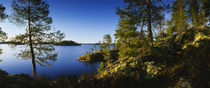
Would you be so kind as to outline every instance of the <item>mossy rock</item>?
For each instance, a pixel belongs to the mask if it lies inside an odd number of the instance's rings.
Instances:
[[[94,53],[88,54],[83,55],[78,58],[78,60],[86,63],[91,63],[98,62],[104,60],[104,57],[103,52],[95,51]]]

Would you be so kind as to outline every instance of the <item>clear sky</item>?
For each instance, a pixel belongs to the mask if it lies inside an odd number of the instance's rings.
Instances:
[[[67,40],[72,40],[81,43],[95,43],[103,39],[103,35],[106,34],[111,34],[113,39],[114,33],[117,26],[119,17],[115,14],[115,8],[118,7],[122,7],[123,5],[123,0],[47,0],[50,6],[50,15],[53,19],[53,23],[52,25],[54,30],[60,30],[65,33],[66,37],[64,38]],[[18,27],[6,20],[6,21],[0,23],[0,26],[4,32],[5,31],[8,34],[9,38],[13,37],[18,34],[23,33],[25,32],[24,28],[22,28]],[[8,15],[12,12],[11,5],[11,1],[13,0],[0,0],[0,3],[3,4],[6,8],[6,12]]]

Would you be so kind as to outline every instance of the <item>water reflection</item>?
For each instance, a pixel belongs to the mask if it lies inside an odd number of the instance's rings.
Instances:
[[[55,50],[55,51],[58,55],[57,56],[57,60],[55,61],[47,61],[52,65],[48,67],[45,67],[37,65],[37,71],[38,75],[45,75],[53,79],[54,78],[60,75],[79,75],[85,72],[87,73],[96,72],[99,65],[99,63],[96,63],[89,65],[86,64],[77,60],[77,58],[81,55],[85,54],[85,52],[91,50],[89,49],[93,47],[93,45],[82,45],[80,46],[54,46]],[[17,53],[19,53],[24,49],[25,45],[19,45],[15,48],[12,48],[5,44],[6,45],[0,45],[0,48],[2,48],[4,53],[1,55],[0,56],[3,60],[4,61],[0,63],[0,67],[1,69],[6,71],[10,74],[19,73],[24,73],[28,74],[32,76],[31,69],[32,68],[30,59],[24,59],[21,57],[16,57]]]

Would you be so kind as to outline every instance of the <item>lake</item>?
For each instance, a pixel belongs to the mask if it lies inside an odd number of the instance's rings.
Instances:
[[[52,79],[54,79],[59,76],[66,75],[80,75],[83,73],[89,73],[96,72],[98,67],[100,63],[88,64],[86,64],[77,60],[78,57],[84,54],[92,48],[93,48],[93,45],[83,45],[79,46],[54,46],[55,50],[58,54],[57,60],[53,62],[50,62],[51,66],[47,67],[48,66],[41,66],[38,64],[36,64],[37,68],[37,73],[39,76],[43,76],[44,75]],[[25,45],[19,45],[14,48],[13,49],[10,45],[4,44],[0,44],[0,47],[4,53],[0,54],[0,58],[2,59],[2,62],[0,62],[0,69],[1,69],[9,73],[10,74],[18,74],[23,73],[32,76],[32,68],[31,59],[24,59],[19,57],[18,58],[16,54],[25,48]]]

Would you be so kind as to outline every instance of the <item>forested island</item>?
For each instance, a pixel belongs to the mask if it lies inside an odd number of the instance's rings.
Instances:
[[[77,46],[82,44],[80,44],[70,40],[64,40],[60,42],[52,43],[52,44],[56,46]]]
[[[81,45],[75,42],[63,40],[65,34],[57,30],[48,34],[44,32],[50,30],[50,24],[52,24],[52,18],[48,16],[49,12],[49,6],[45,0],[13,0],[12,6],[13,10],[12,15],[7,15],[4,13],[5,7],[0,4],[0,20],[2,20],[10,17],[16,24],[20,24],[24,23],[27,27],[26,33],[18,35],[11,40],[17,43],[25,43],[29,48],[18,55],[22,57],[31,58],[32,64],[32,69],[33,77],[26,74],[16,74],[10,75],[6,72],[0,69],[0,87],[3,88],[209,88],[210,84],[210,15],[210,5],[209,0],[173,0],[172,3],[164,3],[164,0],[123,0],[124,4],[122,8],[118,7],[116,9],[116,13],[119,17],[117,28],[114,35],[117,41],[113,41],[110,34],[105,34],[103,40],[97,44],[83,55],[77,58],[80,61],[88,64],[100,62],[97,72],[88,74],[83,74],[79,76],[63,76],[57,77],[54,81],[46,76],[38,76],[36,70],[36,64],[42,66],[48,65],[47,60],[55,61],[57,54],[53,53],[54,47],[50,45],[43,45],[42,42],[57,42],[52,44],[58,46]],[[1,30],[1,35],[6,37],[6,34]],[[166,18],[169,12],[171,17],[170,19]],[[2,36],[2,39],[7,38]],[[26,14],[22,14],[23,11]]]

